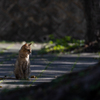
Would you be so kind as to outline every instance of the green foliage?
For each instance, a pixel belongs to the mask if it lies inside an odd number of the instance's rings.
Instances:
[[[79,40],[73,39],[73,38],[69,36],[65,36],[64,38],[59,39],[55,39],[53,35],[50,35],[50,40],[47,44],[39,53],[46,53],[50,52],[54,53],[58,53],[62,52],[63,53],[67,51],[70,51],[76,48],[78,48],[84,44],[84,40]]]

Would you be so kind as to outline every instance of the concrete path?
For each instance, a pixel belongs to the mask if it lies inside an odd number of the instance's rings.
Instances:
[[[87,68],[87,67],[97,63],[98,61],[99,60],[94,58],[99,58],[99,55],[97,54],[89,53],[71,54],[58,54],[60,55],[53,54],[39,55],[37,54],[37,50],[40,50],[42,46],[40,45],[42,44],[36,44],[32,46],[33,51],[31,57],[30,55],[31,67],[31,72],[30,77],[33,75],[37,76],[38,78],[36,79],[31,77],[30,80],[22,80],[10,79],[6,79],[0,80],[0,91],[5,88],[11,88],[28,86],[33,85],[33,86],[44,82],[49,82],[57,77],[66,73],[70,73],[72,69],[72,71],[76,71],[81,70]],[[13,78],[15,78],[13,72],[14,68],[14,64],[16,60],[19,48],[23,45],[19,43],[9,43],[7,44],[0,44],[0,77],[5,77],[5,76]]]

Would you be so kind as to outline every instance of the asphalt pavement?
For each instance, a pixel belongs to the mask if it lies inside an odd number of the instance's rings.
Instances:
[[[18,52],[20,48],[22,45],[21,43],[0,43],[0,92],[1,90],[10,88],[9,89],[21,87],[30,86],[34,86],[41,83],[45,82],[49,82],[58,77],[66,73],[70,73],[70,72],[82,70],[97,63],[98,62],[99,54],[97,53],[89,53],[71,54],[47,54],[39,55],[37,52],[42,48],[42,44],[37,43],[32,45],[32,54],[30,55],[31,69],[31,73],[29,77],[29,80],[16,80],[13,72],[14,68],[14,65],[18,55]],[[1,79],[3,77],[9,78],[11,79]],[[31,78],[31,76],[35,76],[38,78]]]

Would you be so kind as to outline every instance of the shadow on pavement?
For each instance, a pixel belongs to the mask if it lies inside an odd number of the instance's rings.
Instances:
[[[98,62],[96,58],[95,60],[94,57],[89,56],[85,55],[87,56],[82,56],[78,57],[78,54],[74,55],[75,54],[71,55],[58,55],[54,54],[40,55],[36,54],[36,51],[33,51],[33,53],[30,57],[31,67],[31,72],[30,77],[33,75],[37,76],[39,78],[35,79],[36,78],[29,78],[31,79],[29,80],[20,80],[12,79],[8,79],[2,80],[4,81],[0,83],[0,86],[5,87],[9,86],[9,87],[13,88],[11,87],[22,86],[20,87],[26,86],[31,84],[32,85],[36,85],[40,83],[46,82],[50,82],[53,79],[57,77],[66,73],[70,73],[72,68],[73,68],[73,71],[83,70],[84,69],[91,65],[96,64]],[[4,52],[0,55],[0,77],[5,77],[5,76],[14,78],[13,69],[14,71],[14,65],[17,58],[17,53],[15,52],[14,51],[14,49],[12,50],[13,52],[8,51],[10,52]]]

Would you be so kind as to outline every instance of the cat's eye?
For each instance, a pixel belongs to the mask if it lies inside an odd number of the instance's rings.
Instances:
[[[27,49],[28,52],[30,52],[30,49]]]

